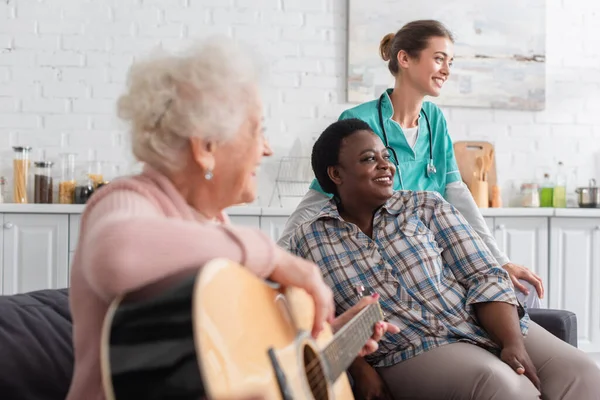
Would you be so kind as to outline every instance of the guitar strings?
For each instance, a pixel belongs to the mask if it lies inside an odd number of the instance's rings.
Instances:
[[[306,367],[307,375],[314,371],[314,369],[318,366],[320,362],[320,358],[316,358],[310,362]],[[364,314],[365,318],[360,319],[362,320],[357,321],[358,324],[362,325],[362,328],[366,330],[368,327],[365,321],[367,314]],[[358,340],[356,336],[352,336],[354,340],[351,344],[354,345],[358,345],[359,340]],[[328,348],[327,346],[326,351]]]
[[[313,395],[314,399],[318,400],[323,399],[327,399],[327,391],[328,387],[326,382],[324,381],[319,382],[323,384],[324,385],[321,385],[314,390]]]
[[[314,398],[316,399],[320,397],[325,393],[327,393],[327,391],[328,387],[327,382],[324,378],[320,378],[317,382],[314,382],[314,379],[308,381],[314,383],[315,385],[313,391]],[[312,387],[313,389],[313,385],[309,385]],[[326,395],[325,398],[327,397]]]
[[[309,363],[307,367],[307,379],[313,392],[313,397],[317,400],[323,399],[327,399],[327,390],[328,392],[327,378],[324,373],[325,371],[321,369],[316,369],[320,364],[320,359],[316,358]],[[355,336],[354,339],[353,344],[358,344],[358,339],[357,341]],[[323,371],[323,374],[316,375],[318,371]]]
[[[306,368],[306,375],[312,389],[314,387],[314,393],[315,398],[320,397],[327,392],[328,387],[325,372],[322,368],[319,368],[322,360],[318,357],[309,362]],[[370,316],[368,311],[357,321],[357,325],[361,325],[363,329],[367,330],[368,326],[366,321]],[[359,341],[356,336],[352,336],[353,340],[350,345],[358,345]],[[329,346],[325,348],[325,352],[331,348]],[[378,318],[381,313],[377,313]],[[327,399],[327,396],[323,397]]]
[[[320,370],[316,368],[319,367],[321,362],[320,358],[315,358],[307,364],[306,369],[306,374],[308,379],[314,378],[312,376]],[[354,339],[351,345],[358,345],[359,341],[355,336]]]

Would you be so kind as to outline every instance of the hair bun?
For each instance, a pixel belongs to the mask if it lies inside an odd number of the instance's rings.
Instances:
[[[381,40],[379,49],[381,57],[384,61],[389,61],[390,59],[390,52],[393,39],[395,35],[394,33],[390,33],[386,35],[381,39]]]

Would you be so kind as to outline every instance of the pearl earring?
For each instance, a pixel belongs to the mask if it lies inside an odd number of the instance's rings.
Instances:
[[[210,180],[214,177],[213,176],[212,170],[208,169],[205,174],[205,176],[204,176],[206,180]]]

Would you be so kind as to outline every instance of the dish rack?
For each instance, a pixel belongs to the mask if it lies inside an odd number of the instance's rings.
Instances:
[[[300,198],[304,196],[308,190],[311,183],[314,177],[311,166],[310,157],[297,157],[285,156],[280,159],[274,187],[269,203],[269,207],[271,207],[276,196],[279,202],[279,206],[283,208],[283,198]]]

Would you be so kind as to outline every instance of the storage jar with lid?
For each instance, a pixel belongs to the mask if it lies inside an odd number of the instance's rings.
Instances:
[[[88,162],[88,177],[92,180],[94,188],[96,188],[100,185],[104,183],[103,168],[103,162],[98,160],[93,160]]]
[[[4,176],[0,176],[0,203],[5,203],[7,199],[6,198],[6,179]]]
[[[13,146],[14,153],[13,162],[13,201],[16,203],[21,203],[25,204],[28,203],[28,190],[29,178],[30,156],[31,147]]]
[[[58,188],[58,200],[60,204],[74,204],[74,195],[76,184],[75,162],[77,154],[71,153],[63,153],[60,155],[61,165],[61,173]]]
[[[53,183],[52,170],[53,162],[49,161],[38,161],[34,163],[35,168],[34,175],[34,202],[37,204],[52,204],[53,200]]]
[[[74,200],[74,204],[85,204],[94,192],[95,189],[94,182],[90,177],[87,171],[83,172],[77,180],[75,188],[73,198]]]
[[[523,207],[540,207],[540,203],[539,188],[537,183],[525,183],[521,185],[521,203]]]

